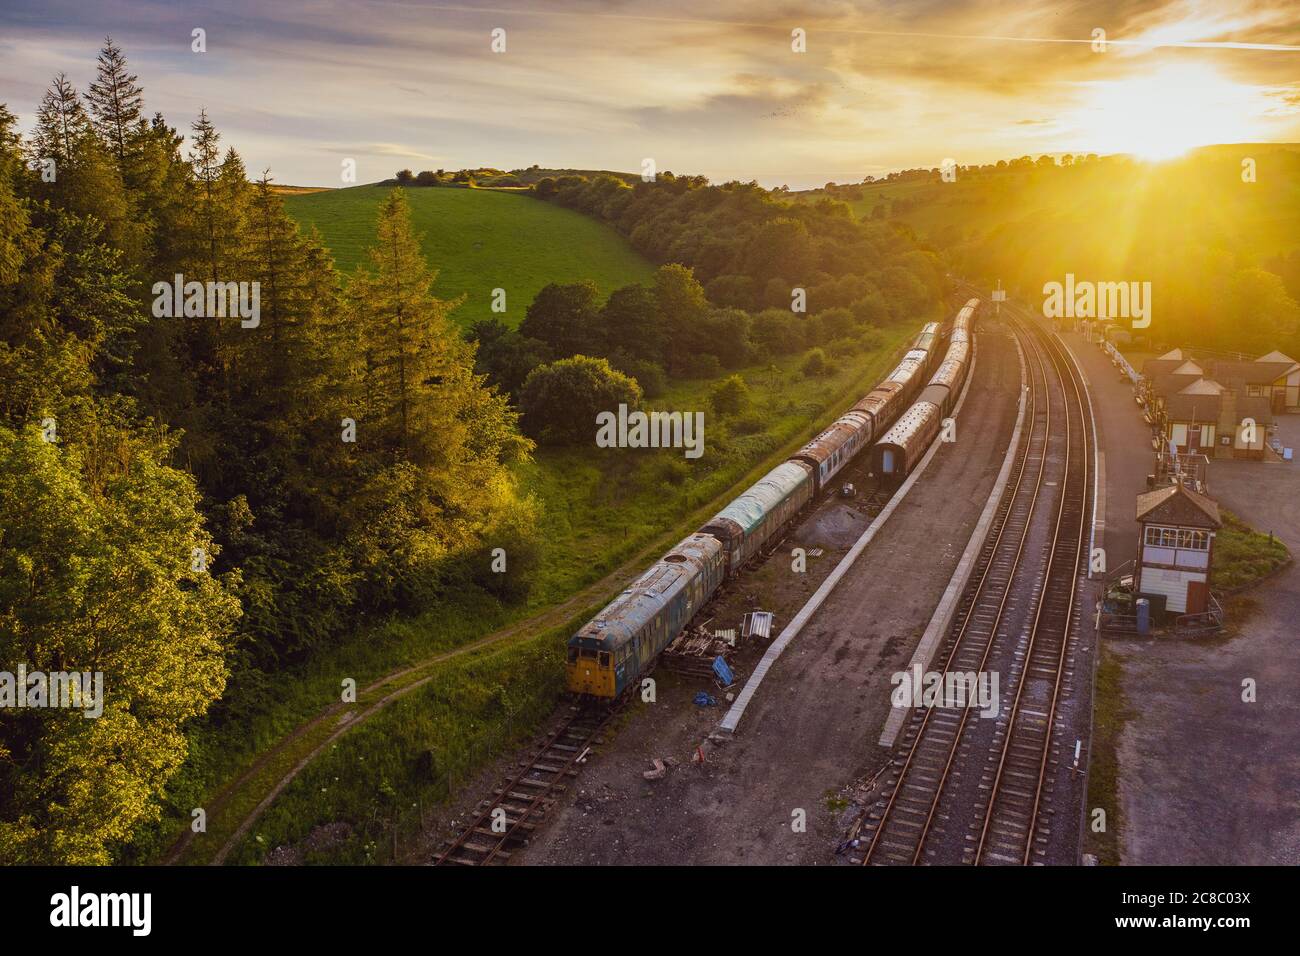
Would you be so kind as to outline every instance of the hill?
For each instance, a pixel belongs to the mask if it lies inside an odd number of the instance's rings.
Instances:
[[[440,271],[434,289],[441,298],[467,297],[452,316],[463,328],[479,320],[494,317],[517,327],[528,304],[546,283],[592,279],[605,295],[622,285],[650,280],[654,267],[613,230],[578,213],[519,194],[480,189],[410,188],[408,193],[413,219],[428,259]],[[392,187],[372,185],[285,197],[286,208],[304,227],[317,226],[341,270],[348,273],[365,259],[365,249],[375,241],[375,223],[379,203]],[[507,313],[494,316],[490,308],[493,288],[506,289]]]
[[[1300,345],[1296,302],[1300,294],[1300,153],[1293,144],[1234,144],[1201,148],[1175,160],[1150,164],[1119,155],[1072,162],[1024,158],[994,166],[959,167],[954,182],[942,182],[937,171],[908,171],[895,179],[796,194],[799,201],[841,200],[859,217],[903,223],[942,254],[952,270],[989,283],[999,278],[1010,290],[1030,299],[1040,298],[1043,283],[1073,273],[1081,279],[1151,281],[1156,312],[1151,332],[1156,342],[1255,352],[1280,348],[1289,353]],[[1253,181],[1242,174],[1245,159],[1254,160]]]

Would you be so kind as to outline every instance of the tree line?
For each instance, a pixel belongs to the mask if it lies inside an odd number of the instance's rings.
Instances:
[[[488,550],[502,539],[527,550],[537,506],[515,488],[509,465],[531,452],[507,399],[474,371],[474,350],[447,318],[455,303],[438,299],[400,189],[383,202],[369,263],[343,282],[318,235],[299,232],[265,173],[255,181],[204,110],[184,134],[145,107],[143,89],[118,45],[107,39],[84,95],[61,73],[43,96],[32,135],[20,137],[14,114],[0,104],[0,670],[104,672],[104,715],[89,721],[73,710],[0,708],[0,862],[105,863],[123,850],[139,826],[155,818],[168,781],[186,757],[188,721],[241,725],[271,701],[273,677],[384,614],[416,612],[467,588],[504,590],[520,579],[489,573]],[[259,283],[261,316],[254,329],[233,318],[154,315],[154,285],[184,281]]]
[[[613,291],[603,303],[594,283],[549,284],[538,293],[517,330],[496,319],[477,322],[468,333],[477,346],[477,369],[520,405],[525,433],[542,442],[569,443],[581,440],[571,426],[574,409],[591,410],[593,402],[630,401],[661,396],[670,379],[718,377],[725,372],[814,349],[804,364],[805,374],[824,374],[834,369],[821,348],[846,356],[879,343],[875,327],[924,315],[941,294],[944,281],[937,258],[891,227],[855,221],[841,202],[789,203],[750,182],[711,186],[703,177],[676,176],[668,171],[649,183],[606,174],[545,176],[533,186],[534,195],[603,220],[627,236],[636,249],[660,264],[651,284],[633,284]]]

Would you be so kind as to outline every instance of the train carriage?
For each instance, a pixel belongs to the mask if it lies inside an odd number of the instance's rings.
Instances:
[[[685,627],[711,597],[726,575],[725,550],[716,537],[698,532],[681,542],[569,639],[566,668],[567,685],[571,692],[612,699],[620,695]]]
[[[966,365],[963,361],[949,356],[939,367],[932,378],[927,392],[938,385],[947,390],[941,408],[942,413],[946,415],[950,413],[958,398],[966,372]],[[926,393],[922,393],[923,399]]]
[[[941,386],[932,386],[926,390],[926,397],[918,401],[907,410],[873,448],[872,470],[878,475],[900,481],[911,472],[937,434],[943,417],[941,406],[946,397],[947,390]]]
[[[869,443],[873,434],[873,419],[868,413],[854,409],[848,412],[792,456],[792,460],[803,461],[813,468],[814,494],[819,493],[856,454],[862,447]]]
[[[749,560],[757,554],[768,540],[814,496],[813,466],[803,461],[790,460],[779,465],[739,496],[703,527],[701,533],[712,535],[721,541],[727,557],[727,575],[734,574]]]
[[[885,382],[898,382],[902,387],[901,392],[904,402],[910,402],[919,391],[925,381],[926,371],[926,362],[929,353],[923,350],[913,349],[908,352],[887,378]]]
[[[872,421],[873,437],[883,432],[885,424],[890,421],[902,403],[899,396],[903,389],[902,383],[894,381],[886,381],[878,385],[851,409],[869,415]]]

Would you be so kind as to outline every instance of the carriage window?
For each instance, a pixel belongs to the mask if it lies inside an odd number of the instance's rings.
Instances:
[[[599,655],[599,665],[602,667],[609,667],[611,662],[611,654],[608,652],[601,652]]]
[[[581,655],[583,658],[592,659],[596,658],[597,655],[595,649],[583,648],[581,651]]]
[[[568,648],[567,658],[570,663],[576,662],[578,655],[578,649],[575,645]]]

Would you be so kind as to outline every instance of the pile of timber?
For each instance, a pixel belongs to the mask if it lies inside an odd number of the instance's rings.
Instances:
[[[734,648],[725,640],[704,627],[697,626],[683,631],[662,654],[661,664],[672,672],[698,678],[712,678],[713,660],[720,655],[730,664],[730,655]]]

